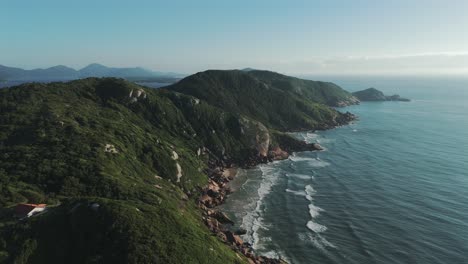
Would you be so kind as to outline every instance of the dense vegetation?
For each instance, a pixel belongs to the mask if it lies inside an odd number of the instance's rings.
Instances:
[[[227,105],[216,104],[169,90],[151,90],[120,79],[107,78],[101,79],[92,78],[64,83],[39,84],[35,83],[0,90],[0,241],[0,262],[31,263],[239,263],[247,261],[223,244],[203,224],[196,202],[201,189],[208,181],[205,171],[211,162],[243,164],[247,158],[258,154],[260,141],[266,137],[271,147],[280,144],[294,145],[294,140],[285,134],[266,128],[271,127],[279,129],[315,127],[329,118],[337,119],[341,114],[323,105],[271,88],[271,98],[258,81],[249,75],[227,72],[223,76],[229,81],[236,79],[238,83],[228,84],[234,90],[213,94]],[[49,211],[21,222],[12,217],[14,205],[24,203],[48,203]],[[206,86],[208,94],[227,86],[213,81]],[[247,92],[251,99],[234,94]],[[234,103],[229,104],[229,97]]]
[[[327,123],[331,123],[339,113],[326,105],[336,106],[340,102],[353,103],[353,96],[336,85],[329,83],[309,81],[287,76],[272,72],[264,71],[242,71],[238,70],[228,71],[210,70],[190,76],[173,85],[166,87],[167,89],[191,95],[231,112],[241,113],[257,120],[270,127],[281,130],[295,130],[318,129]]]
[[[249,70],[247,73],[262,82],[266,83],[269,87],[298,95],[303,98],[319,103],[331,106],[340,106],[340,104],[355,104],[356,100],[350,93],[344,90],[336,84],[329,82],[316,81],[306,80],[284,75],[275,72],[258,70]]]
[[[374,88],[369,88],[367,89],[355,92],[352,94],[356,97],[361,101],[410,101],[409,99],[403,98],[398,95],[396,95],[386,96],[383,92],[378,90]]]

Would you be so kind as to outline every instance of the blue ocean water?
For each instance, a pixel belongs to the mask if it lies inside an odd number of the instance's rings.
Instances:
[[[327,78],[351,91],[373,86],[389,94],[397,93],[402,96],[411,98],[412,102],[388,102],[366,103],[341,109],[359,115],[359,120],[351,125],[327,131],[300,133],[296,135],[310,142],[318,142],[325,147],[325,151],[296,153],[290,159],[263,165],[251,170],[240,170],[238,176],[231,184],[235,190],[223,207],[236,221],[235,229],[240,226],[248,230],[243,239],[251,243],[259,254],[281,257],[292,263],[468,263],[468,79],[448,77],[444,78]]]

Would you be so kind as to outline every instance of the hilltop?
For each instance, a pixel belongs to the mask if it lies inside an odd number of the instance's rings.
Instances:
[[[211,104],[232,112],[240,113],[258,120],[269,127],[281,130],[293,131],[323,129],[334,127],[340,123],[341,118],[345,118],[343,115],[328,106],[341,106],[358,103],[358,100],[349,93],[336,85],[331,83],[310,81],[287,76],[272,72],[253,70],[248,71],[234,70],[223,71],[219,70],[210,70],[192,75],[183,79],[179,82],[164,88],[166,89],[191,95],[206,101]]]

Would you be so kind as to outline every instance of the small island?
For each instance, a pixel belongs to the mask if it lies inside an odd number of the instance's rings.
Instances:
[[[409,99],[400,97],[400,95],[394,94],[396,95],[387,96],[381,91],[378,90],[374,88],[370,88],[352,93],[355,97],[356,97],[361,101],[399,101],[408,102],[411,100]]]

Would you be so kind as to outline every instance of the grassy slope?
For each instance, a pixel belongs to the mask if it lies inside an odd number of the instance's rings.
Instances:
[[[232,121],[232,116],[205,104],[194,105],[188,97],[171,93],[146,90],[148,98],[132,104],[127,97],[131,90],[140,88],[132,84],[114,79],[88,79],[64,84],[35,84],[0,90],[1,127],[0,138],[1,197],[3,221],[10,219],[9,206],[19,202],[45,202],[49,204],[65,203],[51,212],[21,224],[4,222],[0,245],[3,256],[22,263],[29,261],[42,263],[46,259],[52,262],[62,262],[64,258],[76,260],[76,263],[107,261],[142,263],[207,263],[210,258],[214,263],[239,260],[235,253],[223,245],[209,233],[203,224],[192,200],[184,201],[184,191],[197,193],[197,187],[203,186],[208,179],[203,173],[206,157],[197,157],[196,150],[203,145],[213,149],[222,145],[219,141],[225,141],[239,149],[247,148],[249,140],[236,135],[232,130],[239,130]],[[82,199],[88,202],[97,201],[102,205],[98,215],[93,215],[84,201],[76,213],[67,213]],[[178,153],[183,176],[177,184],[175,161],[171,158],[173,149]],[[186,115],[203,117],[203,126],[192,127],[191,123],[201,120],[186,120],[184,110]],[[119,153],[115,154],[103,152],[105,144],[113,144]],[[80,236],[90,236],[90,242],[80,242]],[[107,236],[116,237],[115,241],[108,244]],[[101,250],[93,251],[96,242]],[[155,174],[161,176],[162,180],[155,178]],[[61,241],[58,245],[51,241]]]
[[[280,74],[275,72],[258,70],[247,71],[247,74],[265,83],[269,86],[287,92],[296,94],[303,98],[331,106],[338,106],[339,101],[345,102],[349,101],[353,94],[351,94],[335,84],[330,82],[314,81],[301,79]]]
[[[336,100],[331,98],[350,96],[347,92],[330,84],[306,81],[269,72],[258,71],[246,72],[237,70],[229,71],[210,70],[190,76],[173,85],[166,87],[166,89],[188,94],[204,100],[214,105],[231,112],[240,113],[260,121],[269,127],[280,130],[294,130],[317,129],[323,124],[328,123],[341,113],[323,104],[327,101]]]

